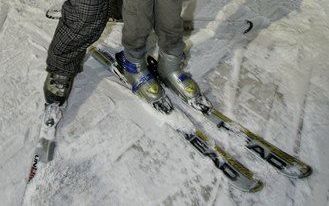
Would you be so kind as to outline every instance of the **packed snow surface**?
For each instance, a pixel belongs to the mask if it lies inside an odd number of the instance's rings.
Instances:
[[[64,118],[59,126],[55,159],[38,173],[35,179],[26,187],[26,182],[39,132],[44,102],[42,87],[45,76],[47,50],[58,21],[45,18],[45,11],[49,8],[61,4],[59,0],[0,0],[0,199],[1,205],[29,205],[34,206],[61,205],[165,205],[286,206],[329,206],[329,140],[329,4],[327,0],[197,0],[195,7],[186,11],[193,15],[195,30],[187,37],[192,46],[187,68],[200,84],[201,88],[215,104],[216,108],[294,156],[298,157],[313,167],[314,173],[309,178],[298,180],[287,178],[245,150],[238,138],[217,129],[191,110],[191,116],[230,153],[254,172],[267,184],[262,191],[254,194],[241,192],[231,186],[221,172],[215,168],[210,160],[202,156],[175,131],[176,127],[187,128],[191,126],[178,109],[173,115],[166,117],[155,112],[147,105],[114,81],[104,67],[91,58],[86,61],[83,72],[77,76]],[[99,42],[105,42],[114,48],[120,49],[122,25],[109,24]],[[242,34],[246,27],[246,19],[254,22],[254,27],[248,34]]]

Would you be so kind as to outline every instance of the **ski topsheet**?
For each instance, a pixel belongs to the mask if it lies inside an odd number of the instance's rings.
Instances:
[[[38,170],[44,165],[53,159],[56,142],[55,143],[57,125],[60,121],[62,117],[62,108],[57,104],[46,104],[43,118],[40,131],[39,138],[33,157],[32,164],[27,182],[29,183],[35,176]]]
[[[23,204],[26,192],[31,181],[35,178],[37,174],[42,168],[46,167],[47,163],[53,160],[56,144],[56,136],[57,128],[58,124],[62,118],[63,114],[63,110],[65,109],[65,106],[60,106],[56,103],[51,104],[45,104],[45,107],[40,130],[38,141],[34,152],[30,170],[26,181],[25,190],[22,199],[22,204]]]
[[[221,170],[226,177],[230,180],[229,182],[235,187],[243,191],[250,192],[257,192],[263,188],[263,183],[254,176],[253,172],[244,166],[230,155],[217,143],[210,143],[214,142],[200,130],[196,128],[194,132],[188,133],[181,130],[176,130],[180,135],[191,144],[202,154],[210,158],[214,163],[217,168]],[[99,47],[90,47],[89,53],[97,60],[101,63],[106,66],[107,70],[115,74],[120,79],[124,86],[126,86],[126,82],[119,76],[122,76],[114,73],[118,70],[113,69],[113,67],[117,67],[119,66],[114,58],[114,53],[105,46]]]
[[[249,150],[270,164],[281,172],[285,175],[289,177],[296,178],[303,178],[309,176],[312,172],[312,168],[308,165],[296,158],[288,154],[272,144],[268,142],[262,137],[252,132],[231,119],[215,109],[204,115],[210,120],[210,121],[217,125],[218,128],[224,128],[234,133],[239,133],[243,135],[237,135],[237,136],[245,138],[246,142],[245,146]]]
[[[213,144],[215,145],[210,144],[210,140],[208,136],[206,136],[201,130],[197,130],[193,133],[188,133],[179,131],[187,141],[193,145],[200,153],[210,158],[214,162],[215,166],[223,172],[225,176],[229,179],[231,184],[242,191],[251,192],[255,192],[259,191],[263,188],[264,184],[259,180],[255,178],[253,172],[251,171],[239,162],[228,153],[224,150],[222,148],[218,143]]]

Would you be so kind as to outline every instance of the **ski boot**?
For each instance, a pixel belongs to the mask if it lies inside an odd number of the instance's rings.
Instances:
[[[136,94],[150,104],[157,110],[163,113],[168,114],[174,109],[169,99],[166,95],[164,90],[147,68],[146,62],[144,59],[139,63],[133,63],[126,59],[123,50],[115,55],[116,60],[119,66],[113,68],[114,70],[113,72],[131,88],[132,92]]]
[[[52,73],[48,73],[47,77],[44,84],[44,93],[46,101],[47,104],[51,104],[56,103],[60,105],[58,106],[62,106],[66,101],[67,100],[72,88],[74,78],[60,75]]]
[[[178,57],[164,53],[163,51],[160,51],[159,56],[158,71],[159,77],[166,86],[172,90],[179,96],[188,104],[197,110],[203,113],[207,113],[212,109],[212,105],[206,97],[202,94],[198,85],[192,78],[191,74],[183,71],[184,63],[184,57]]]
[[[65,109],[67,100],[72,88],[74,78],[60,75],[52,73],[48,73],[48,74],[44,83],[44,94],[46,102],[45,104],[44,123],[47,127],[56,127],[58,123],[61,118],[54,118],[54,116],[58,117],[60,116],[61,117],[63,112]]]

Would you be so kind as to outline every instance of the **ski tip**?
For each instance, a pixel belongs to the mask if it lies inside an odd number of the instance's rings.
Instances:
[[[255,193],[260,191],[264,188],[265,184],[261,181],[259,180],[255,183],[254,187],[253,187],[247,192]]]
[[[305,165],[305,166],[302,171],[302,173],[297,177],[301,179],[301,178],[305,178],[309,176],[313,173],[313,171],[312,167],[311,167],[307,165]]]
[[[286,167],[282,169],[278,170],[282,173],[289,178],[300,179],[305,178],[309,176],[313,173],[313,169],[310,166],[299,161],[298,163],[300,164],[296,165],[291,165],[290,167]]]

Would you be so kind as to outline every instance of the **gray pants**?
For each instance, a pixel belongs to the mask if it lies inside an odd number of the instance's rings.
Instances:
[[[48,51],[47,66],[47,71],[67,76],[74,76],[81,70],[82,62],[86,52],[86,48],[99,38],[106,25],[108,18],[108,14],[109,2],[118,0],[67,0],[64,4],[62,10],[62,17],[59,22]],[[146,40],[152,29],[155,30],[159,38],[159,45],[161,49],[167,53],[174,55],[180,55],[183,49],[183,43],[182,39],[183,31],[182,21],[180,17],[181,9],[181,0],[124,0],[124,6],[123,11],[124,21],[123,38],[122,42],[125,48],[125,52],[132,58],[139,59],[146,53]]]
[[[125,48],[125,54],[128,60],[135,62],[141,60],[146,53],[146,41],[152,30],[155,30],[158,37],[158,43],[161,50],[168,54],[179,56],[182,54],[184,46],[183,39],[183,21],[180,15],[182,8],[182,0],[123,0],[123,17],[124,23],[122,44]]]

